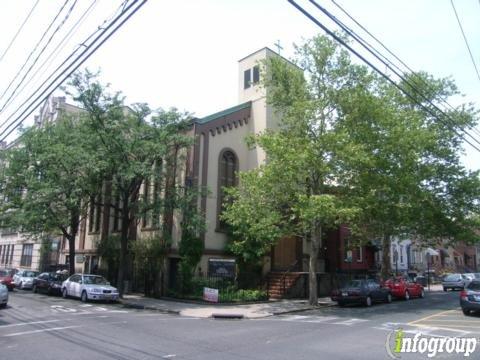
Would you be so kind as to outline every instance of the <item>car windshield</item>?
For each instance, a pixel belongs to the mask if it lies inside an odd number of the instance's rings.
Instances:
[[[468,287],[466,287],[470,290],[476,291],[480,291],[480,282],[475,281],[475,282],[470,283]]]
[[[36,277],[38,274],[38,272],[32,271],[25,271],[22,276],[25,277]]]
[[[6,270],[0,270],[0,276],[5,277],[3,276],[8,276],[9,274],[10,273]]]
[[[361,280],[352,280],[348,282],[345,287],[350,288],[355,288],[362,287],[363,283]]]
[[[476,279],[480,279],[480,273],[474,273],[474,275]]]
[[[456,281],[460,279],[461,277],[461,275],[457,274],[451,274],[447,276],[446,276],[444,280],[447,281]]]
[[[108,283],[106,279],[101,276],[84,276],[84,284],[104,285],[107,285]]]

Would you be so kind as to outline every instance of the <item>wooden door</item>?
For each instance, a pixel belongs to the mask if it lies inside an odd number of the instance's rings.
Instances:
[[[299,239],[292,237],[285,237],[281,239],[273,249],[272,270],[275,271],[284,271],[289,270],[291,271],[296,270],[299,265],[298,261],[299,249]]]

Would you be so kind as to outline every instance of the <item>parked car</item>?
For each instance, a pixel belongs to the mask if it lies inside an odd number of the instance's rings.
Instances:
[[[464,278],[465,282],[465,286],[467,286],[471,281],[475,279],[475,274],[473,273],[463,273],[462,276]]]
[[[71,296],[80,298],[84,302],[91,300],[99,300],[118,301],[119,296],[118,290],[114,287],[104,278],[102,276],[90,274],[74,274],[62,283],[62,294],[64,298]]]
[[[360,279],[358,280],[352,280],[343,287],[332,292],[331,300],[338,302],[339,306],[343,306],[347,304],[356,303],[363,304],[367,306],[371,306],[373,302],[385,302],[390,303],[392,300],[391,290],[387,287],[382,287],[379,283],[374,280],[368,279]]]
[[[9,296],[8,291],[9,291],[7,286],[5,284],[1,284],[0,282],[0,307],[6,307],[7,305]]]
[[[1,283],[7,286],[8,290],[11,291],[13,290],[15,286],[13,282],[13,277],[16,272],[16,270],[14,269],[0,269],[0,283]]]
[[[473,280],[465,289],[461,291],[460,296],[460,303],[462,310],[465,315],[469,315],[471,311],[480,311],[480,280]]]
[[[414,282],[409,279],[405,279],[401,277],[398,277],[385,281],[384,285],[390,288],[391,292],[394,297],[403,299],[408,300],[412,297],[418,297],[422,298],[425,296],[424,287],[419,283]]]
[[[466,280],[461,274],[457,273],[453,273],[445,276],[442,282],[443,290],[446,291],[449,289],[460,289],[460,290],[464,289],[466,281],[464,280]]]
[[[38,271],[24,270],[19,270],[13,277],[13,284],[14,282],[16,288],[21,289],[31,289],[33,286],[33,279],[37,276],[39,272]]]
[[[57,272],[59,273],[53,272],[46,272],[37,276],[33,281],[33,285],[32,289],[34,293],[41,292],[51,295],[54,294],[61,295],[62,291],[62,283],[67,279],[67,275],[63,273]]]

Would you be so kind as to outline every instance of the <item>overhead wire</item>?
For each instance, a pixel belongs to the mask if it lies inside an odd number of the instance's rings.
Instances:
[[[146,0],[135,0],[130,5],[126,6],[125,10],[112,20],[99,36],[96,37],[92,42],[86,46],[85,50],[65,69],[52,80],[47,88],[33,100],[30,106],[26,109],[5,129],[0,134],[1,137],[0,142],[6,140],[7,137],[20,126],[25,119],[30,116],[39,104],[44,101],[52,94],[55,89],[69,77],[92,55],[115,33],[148,1]],[[16,125],[6,134],[7,130],[14,124]],[[108,33],[107,32],[119,21],[121,21]],[[139,1],[140,1],[140,4],[134,8],[134,5]],[[104,34],[108,34],[103,39],[101,39]],[[99,43],[93,47],[95,43],[100,40]],[[122,19],[122,17],[127,13],[129,14]],[[134,9],[129,13],[128,13],[131,8]]]
[[[50,23],[45,31],[42,35],[40,39],[37,43],[34,48],[30,53],[18,72],[16,74],[2,94],[0,96],[0,100],[3,99],[3,98],[12,85],[21,73],[24,68],[39,46],[57,19],[60,15],[67,4],[70,0],[65,0],[64,4],[61,7],[54,18]]]
[[[444,120],[440,120],[439,116],[429,108],[424,105],[420,102],[412,95],[389,77],[376,66],[369,61],[357,51],[354,49],[336,34],[317,19],[306,10],[293,0],[288,0],[293,6],[318,26],[324,30],[328,35],[332,37],[343,46],[378,73],[398,89],[405,95],[427,112],[438,120],[445,124]],[[480,152],[480,148],[473,144],[463,136],[455,129],[449,128],[467,143],[475,149]],[[313,3],[319,6],[314,1],[310,0]]]
[[[23,76],[13,91],[0,109],[0,113],[3,111],[17,91],[23,83],[30,72],[36,64],[57,33],[58,33],[70,16],[73,11],[78,0],[74,0],[74,1],[67,13],[60,24],[59,24],[45,44],[38,55],[36,57],[33,62]]]
[[[7,106],[11,103],[18,98],[19,95],[23,92],[26,87],[30,85],[32,81],[36,78],[40,71],[44,68],[47,63],[52,63],[58,56],[65,46],[64,44],[66,44],[76,32],[83,22],[98,3],[98,0],[93,0],[86,10],[82,14],[79,18],[52,51],[48,57],[39,65],[34,74],[32,74],[29,78],[22,86],[16,94],[12,98],[8,104],[7,102]],[[47,67],[41,74],[39,77],[41,79],[48,69]]]
[[[453,0],[450,0],[456,19],[460,29],[471,60],[478,78],[480,81],[480,74],[471,50],[466,36],[462,25],[455,6]]]
[[[12,46],[18,36],[21,32],[23,28],[29,19],[39,2],[39,0],[37,0],[31,9],[21,25],[12,39],[5,50],[0,57],[0,62],[1,62]]]
[[[445,124],[448,121],[448,125],[452,125],[453,119],[445,111],[441,109],[430,99],[419,90],[415,84],[410,81],[402,71],[398,72],[390,67],[390,62],[380,58],[377,53],[376,49],[372,49],[372,46],[366,42],[336,17],[331,14],[328,10],[321,6],[314,0],[309,0],[313,5],[333,21],[344,31],[358,42],[362,47],[373,55],[392,71],[396,75],[418,95],[426,102],[442,114],[446,118],[442,119],[430,113],[432,115]],[[460,130],[480,146],[480,141],[469,133],[464,129]],[[417,104],[422,105],[422,104],[414,100]],[[460,136],[460,134],[455,130],[456,134]],[[461,136],[462,139],[466,140],[465,137]],[[406,92],[404,88],[402,92]],[[422,108],[426,108],[424,105]]]
[[[89,34],[87,38],[82,41],[82,43],[77,46],[67,58],[59,65],[57,67],[43,82],[15,111],[9,115],[7,119],[3,121],[0,125],[0,129],[6,125],[10,119],[12,119],[16,113],[20,111],[20,109],[28,103],[29,99],[36,95],[54,75],[60,69],[72,59],[79,50],[83,48],[87,48],[87,42],[92,38],[98,33],[106,29],[102,27],[108,22],[112,21],[118,15],[120,10],[124,5],[124,4],[129,2],[131,0],[125,0],[115,11],[111,16],[103,21],[100,26],[97,27],[96,30]],[[11,124],[7,126],[7,128],[12,125]],[[135,0],[136,3],[139,0]]]
[[[333,4],[361,29],[367,34],[374,40],[385,50],[392,56],[411,73],[413,74],[416,72],[409,66],[383,43],[383,42],[374,35],[367,29],[345,9],[339,4],[335,0],[331,0]],[[456,111],[457,109],[450,104],[446,99],[441,96],[437,96],[436,100],[450,108],[451,110]],[[421,77],[416,77],[416,80],[420,80],[422,84],[428,87],[431,86]],[[383,56],[386,60],[400,71],[405,72],[387,58],[387,57]],[[480,132],[474,127],[472,126],[468,128],[475,133],[480,136]],[[374,47],[370,45],[372,48]]]

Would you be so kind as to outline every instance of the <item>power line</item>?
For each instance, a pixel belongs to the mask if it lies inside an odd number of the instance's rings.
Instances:
[[[25,73],[22,78],[8,98],[4,104],[0,109],[0,114],[4,110],[7,105],[21,85],[34,66],[35,66],[39,59],[53,39],[54,37],[62,27],[68,19],[72,12],[78,0],[75,0],[65,16],[62,22],[59,24],[45,44],[38,55],[36,57],[33,62]]]
[[[60,52],[66,46],[61,46],[65,43],[69,41],[81,23],[85,20],[87,16],[98,3],[97,0],[93,0],[89,7],[85,10],[81,16],[57,45],[47,58],[45,59],[35,72],[19,90],[19,92],[13,97],[9,103],[15,100],[30,83],[38,74],[44,67],[51,58],[56,59]],[[44,75],[48,68],[40,75]],[[60,51],[57,50],[61,47]],[[6,105],[8,106],[8,102]]]
[[[460,29],[463,36],[464,41],[468,50],[471,60],[476,72],[478,78],[480,81],[480,74],[476,64],[475,60],[473,56],[467,39],[460,20],[454,4],[453,0],[451,0],[451,4],[454,12]]]
[[[417,99],[394,81],[369,61],[363,56],[355,50],[330,29],[329,29],[317,19],[293,0],[288,0],[294,7],[301,12],[314,23],[321,28],[329,35],[346,48],[383,77],[403,93],[409,98],[416,103],[426,111],[432,116],[443,122],[431,109],[420,103],[419,103]],[[475,149],[480,152],[480,148],[474,145],[466,139],[455,129],[449,129],[453,131],[461,138]],[[313,4],[319,7],[314,1],[310,0]]]
[[[40,44],[43,40],[46,35],[55,22],[58,17],[61,13],[65,7],[69,0],[66,0],[56,15],[43,34],[40,39],[35,46],[33,50],[32,50],[24,63],[13,79],[11,81],[7,87],[7,89],[0,96],[0,101],[4,96],[18,77],[22,71],[23,69],[27,64],[31,57],[37,49]]]
[[[0,57],[0,62],[1,62],[11,47],[22,30],[24,26],[29,19],[34,10],[38,4],[39,2],[39,0],[37,0],[35,4],[33,6],[25,19],[16,33],[10,42],[6,49]]]
[[[104,20],[102,24],[93,32],[85,39],[82,42],[60,65],[56,68],[30,96],[30,97],[25,100],[13,113],[11,113],[9,117],[0,124],[0,129],[7,124],[10,119],[14,117],[14,116],[24,105],[28,103],[28,100],[37,94],[49,80],[49,79],[53,77],[56,72],[69,62],[70,59],[74,57],[78,50],[80,50],[82,47],[86,49],[87,47],[86,43],[98,33],[106,28],[102,28],[102,26],[109,21],[113,21],[113,20],[118,14],[120,8],[126,3],[130,0],[125,0],[115,11],[108,19]],[[9,124],[6,129],[12,125],[13,124]],[[46,88],[50,87],[50,85]],[[134,1],[137,2],[137,0]]]
[[[453,119],[446,113],[436,105],[420,91],[418,89],[409,79],[405,78],[405,74],[400,70],[401,74],[400,74],[389,66],[390,62],[387,58],[387,62],[375,54],[379,52],[374,49],[372,51],[372,46],[364,43],[366,42],[351,30],[339,20],[324,8],[318,4],[314,0],[310,0],[311,3],[325,14],[339,26],[348,34],[364,47],[365,49],[373,55],[391,70],[406,84],[420,96],[436,110],[440,112],[446,119],[440,119],[437,115],[432,113],[431,110],[419,102],[409,93],[405,89],[401,89],[402,92],[409,96],[412,100],[423,108],[429,110],[430,115],[434,116],[438,120],[445,124],[446,120],[450,121],[449,125],[453,124]],[[480,141],[462,128],[462,132],[469,136],[475,142],[480,145]],[[399,85],[397,84],[382,72],[381,74],[385,77],[397,87],[400,89]],[[468,143],[473,146],[473,145],[462,136],[456,130],[451,128],[459,136]],[[382,58],[386,59],[382,54]]]
[[[341,6],[335,0],[331,0],[334,5],[338,8],[351,20],[373,39],[385,50],[404,66],[409,72],[414,73],[416,72],[411,68],[394,53],[380,40],[376,37],[367,29],[360,23]],[[444,98],[439,95],[436,99],[451,109],[455,111],[457,110]],[[470,125],[469,130],[473,131],[475,134],[480,136],[480,132],[474,127]],[[386,60],[400,71],[403,72],[402,70],[391,61],[384,56],[383,56]],[[425,86],[429,87],[430,85],[421,77],[417,77]],[[372,48],[374,46],[368,45]],[[480,4],[480,0],[479,0],[479,4]]]
[[[129,5],[117,16],[112,21],[89,45],[86,45],[84,51],[65,69],[52,80],[45,90],[35,98],[25,110],[5,129],[0,134],[3,137],[0,141],[4,141],[14,130],[18,128],[27,117],[30,116],[39,104],[44,101],[52,94],[55,89],[69,77],[92,55],[115,33],[123,26],[125,22],[131,18],[148,0],[141,0],[140,4],[135,8],[121,21],[122,17],[140,0],[135,0]],[[110,33],[106,33],[119,21],[121,22],[113,28]],[[17,124],[7,133],[5,132],[15,123]],[[92,49],[91,48],[99,40],[101,41]],[[102,39],[101,39],[104,34],[108,34]]]

